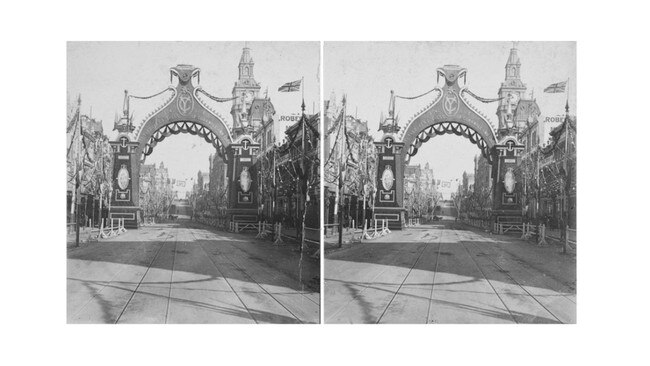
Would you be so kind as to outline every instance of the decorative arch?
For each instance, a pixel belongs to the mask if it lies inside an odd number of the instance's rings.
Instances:
[[[220,115],[201,99],[200,94],[219,102],[231,100],[213,97],[198,86],[194,86],[192,81],[195,77],[200,81],[200,69],[190,65],[180,65],[170,68],[170,78],[177,77],[178,82],[175,87],[171,86],[172,96],[164,103],[146,116],[134,135],[137,143],[134,154],[135,159],[132,170],[133,190],[133,197],[135,206],[139,206],[139,180],[140,166],[153,151],[156,145],[167,137],[181,133],[187,133],[200,136],[215,147],[219,155],[226,157],[226,149],[232,144],[233,140],[230,130]]]
[[[400,134],[396,134],[400,129],[395,118],[394,101],[395,96],[391,91],[391,102],[389,108],[389,116],[379,128],[385,133],[381,140],[375,142],[378,154],[377,174],[374,219],[386,221],[390,229],[401,229],[404,216],[404,178],[405,166],[412,156],[416,155],[421,145],[437,135],[452,134],[465,137],[478,146],[482,154],[493,167],[499,166],[495,162],[501,158],[497,151],[499,147],[494,129],[483,114],[471,104],[468,95],[481,102],[485,103],[498,101],[500,99],[487,99],[476,96],[464,86],[459,85],[459,78],[466,79],[467,69],[454,65],[446,65],[437,69],[437,78],[444,77],[444,84],[431,90],[437,92],[435,99],[411,118]],[[420,96],[411,98],[399,97],[406,99],[414,99]]]

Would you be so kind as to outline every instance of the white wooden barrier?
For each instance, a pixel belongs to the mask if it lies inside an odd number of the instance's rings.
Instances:
[[[359,240],[364,239],[371,240],[391,233],[388,227],[388,220],[380,220],[374,219],[374,227],[368,228],[366,223],[364,223],[364,227],[360,234]],[[378,223],[381,222],[381,226],[379,228]]]
[[[104,238],[108,238],[116,236],[127,231],[124,226],[124,218],[110,218],[110,226],[106,226],[104,221],[102,221],[100,226],[99,233],[98,237]],[[105,220],[109,220],[107,217]]]

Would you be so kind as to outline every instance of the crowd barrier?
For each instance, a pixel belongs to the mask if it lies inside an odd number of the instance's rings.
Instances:
[[[124,218],[106,218],[102,220],[99,228],[97,238],[110,238],[121,234],[127,231],[124,226]],[[110,226],[106,224],[110,222]]]
[[[461,219],[461,221],[466,224],[470,226],[483,229],[488,231],[492,229],[492,225],[490,220],[485,219],[473,218],[465,218]]]
[[[355,230],[353,234],[353,241],[370,240],[387,235],[391,232],[388,226],[388,220],[380,220],[374,219],[374,226],[368,227],[367,220],[364,224],[363,229],[359,231]],[[359,234],[359,237],[356,237],[356,234]],[[380,226],[378,225],[380,222]]]
[[[576,249],[577,241],[577,230],[566,227],[563,232],[559,230],[560,237],[549,235],[548,230],[545,224],[540,224],[536,225],[531,223],[493,223],[493,232],[502,235],[508,233],[521,233],[520,238],[527,240],[532,238],[536,238],[537,244],[541,246],[548,245],[548,241],[549,239],[557,241],[561,243],[565,252],[570,248]]]

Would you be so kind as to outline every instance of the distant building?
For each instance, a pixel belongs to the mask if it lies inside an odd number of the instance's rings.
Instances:
[[[140,191],[141,199],[148,192],[151,187],[155,187],[163,190],[168,189],[172,190],[172,185],[169,176],[168,169],[164,166],[164,162],[160,162],[158,167],[154,164],[145,164],[141,165],[140,176]]]

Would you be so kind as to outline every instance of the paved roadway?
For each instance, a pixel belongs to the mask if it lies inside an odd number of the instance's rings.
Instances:
[[[67,318],[69,323],[319,323],[319,261],[295,251],[293,246],[275,246],[269,241],[254,240],[254,234],[236,234],[212,231],[184,220],[171,224],[160,224],[129,231],[119,236],[80,248],[68,250],[67,281]]]
[[[425,225],[403,231],[395,231],[388,236],[325,253],[325,323],[576,323],[576,288],[575,255],[562,255],[553,247],[540,247],[513,237],[493,235],[456,223],[444,221],[436,225]]]

